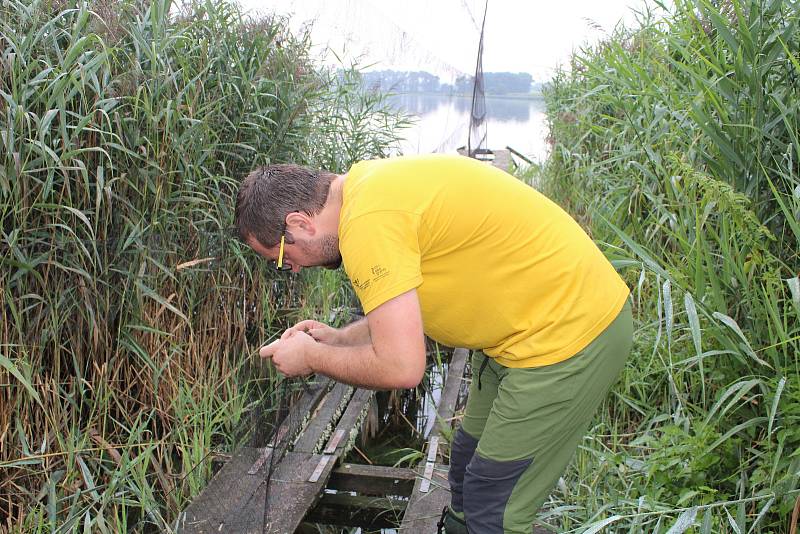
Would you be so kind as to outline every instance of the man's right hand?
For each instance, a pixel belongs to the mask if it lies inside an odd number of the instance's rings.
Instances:
[[[305,332],[318,342],[331,345],[337,345],[341,342],[339,330],[318,321],[310,320],[305,320],[296,324],[284,332],[280,339],[283,340],[291,336],[297,332]]]

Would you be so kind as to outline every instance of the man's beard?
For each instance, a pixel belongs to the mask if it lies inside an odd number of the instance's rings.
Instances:
[[[342,264],[342,258],[339,249],[339,240],[337,235],[325,235],[320,238],[319,247],[322,262],[317,265],[327,269],[336,269]]]

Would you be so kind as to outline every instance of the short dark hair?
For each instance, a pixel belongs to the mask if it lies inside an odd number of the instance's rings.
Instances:
[[[289,164],[271,164],[254,169],[242,182],[238,192],[235,213],[235,230],[238,238],[243,241],[253,236],[263,247],[273,247],[279,242],[287,214],[296,211],[301,211],[313,216],[321,211],[327,199],[331,183],[336,175],[328,171],[314,170],[299,165]]]

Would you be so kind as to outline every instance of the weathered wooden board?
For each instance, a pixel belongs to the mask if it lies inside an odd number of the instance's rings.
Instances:
[[[433,532],[441,510],[449,501],[446,465],[442,463],[444,442],[440,441],[441,427],[450,425],[462,382],[468,351],[458,348],[451,359],[427,449],[426,461],[416,470],[350,464],[337,468],[338,461],[352,445],[370,409],[374,392],[333,383],[324,379],[307,391],[293,407],[276,434],[283,438],[276,449],[247,447],[237,451],[181,516],[177,525],[179,533],[208,534],[219,532],[265,533],[290,533],[301,527],[305,518],[323,523],[381,528],[396,525],[403,507],[408,503],[401,530],[408,532]],[[294,440],[293,429],[283,427],[303,420],[305,430]],[[326,487],[344,492],[359,492],[357,496],[346,493],[333,494],[324,492]],[[268,472],[272,472],[270,483],[266,483]],[[410,494],[409,501],[401,499]],[[293,443],[292,451],[286,448]]]
[[[506,172],[511,172],[511,166],[513,162],[511,155],[510,147],[506,147],[506,149],[495,149],[491,150],[491,155],[482,156],[476,159],[492,165]],[[466,147],[458,147],[457,152],[463,156],[468,156]]]
[[[445,464],[435,464],[428,477],[424,476],[424,464],[418,468],[417,473],[418,477],[399,530],[401,533],[412,534],[427,532],[437,532],[436,525],[441,516],[443,508],[450,503],[450,493],[447,475],[449,466]],[[429,480],[429,488],[427,492],[420,492],[422,484],[425,480]]]
[[[394,528],[398,526],[406,505],[406,501],[402,500],[384,497],[355,496],[343,493],[334,494],[324,493],[316,506],[306,517],[307,521],[319,524],[367,528],[371,529]]]
[[[241,508],[241,502],[254,498],[260,486],[264,483],[265,474],[255,475],[247,475],[247,471],[254,464],[261,454],[261,448],[245,447],[238,450],[217,474],[203,491],[180,516],[176,528],[178,532],[188,534],[209,534],[219,532],[227,524],[235,519],[235,515]]]
[[[353,443],[365,419],[375,393],[374,391],[359,388],[354,393],[341,418],[335,428],[328,443],[324,449],[326,453],[340,455],[347,450]]]
[[[438,461],[444,447],[440,443],[442,425],[449,425],[453,417],[469,353],[466,349],[456,349],[449,365],[447,376],[437,411],[437,423],[432,428],[426,451],[426,458],[417,469],[418,477],[413,490],[400,528],[401,532],[411,533],[426,532],[436,532],[436,525],[441,515],[442,509],[450,503],[450,493],[447,478],[448,465]]]
[[[280,461],[295,434],[303,429],[308,422],[308,414],[313,412],[334,384],[331,380],[320,376],[317,381],[309,385],[301,397],[290,409],[288,414],[276,431],[276,435],[284,437],[278,441],[276,450],[272,450],[271,444],[263,448],[243,447],[232,456],[212,479],[200,495],[196,497],[180,516],[178,522],[181,531],[189,534],[211,532],[219,532],[211,529],[214,524],[218,528],[232,517],[241,507],[243,502],[255,499],[255,494],[264,482],[272,464]]]
[[[511,154],[509,150],[500,149],[498,150],[494,150],[495,157],[492,161],[492,165],[502,170],[507,172],[511,172],[512,161]]]
[[[294,532],[308,512],[319,499],[339,459],[351,444],[366,415],[374,392],[360,389],[354,392],[351,387],[340,384],[333,385],[326,379],[309,391],[292,407],[286,421],[278,430],[278,436],[287,436],[273,452],[270,447],[260,448],[246,447],[239,450],[214,477],[209,485],[181,515],[177,527],[178,532],[190,534],[208,534],[220,532],[284,534]],[[292,442],[292,431],[284,428],[291,421],[304,421],[305,431],[294,444],[301,450],[285,451]]]
[[[287,534],[295,531],[307,513],[319,499],[335,463],[329,460],[322,462],[324,455],[316,454],[289,452],[274,474],[268,488],[270,493],[267,495],[267,484],[263,485],[258,494],[259,501],[252,501],[243,511],[243,521],[239,524],[232,524],[229,532],[239,532],[273,534]],[[313,483],[308,481],[315,473],[317,477]],[[259,529],[251,529],[254,523]],[[322,464],[322,471],[317,470]]]
[[[464,378],[464,374],[467,363],[469,359],[469,351],[462,348],[455,350],[448,366],[447,376],[437,409],[437,422],[433,427],[429,436],[429,440],[441,434],[442,425],[446,426],[450,426],[454,415],[456,405]]]
[[[327,462],[315,483],[308,482],[319,466],[324,455],[316,454],[288,452],[276,468],[268,485],[262,480],[250,497],[239,499],[235,508],[223,517],[192,518],[187,515],[179,525],[178,532],[190,532],[194,534],[209,534],[223,532],[250,534],[284,534],[294,532],[309,510],[320,497],[333,466],[333,462]],[[251,449],[249,458],[245,455],[232,459],[241,461],[243,468],[255,455],[256,449]]]
[[[269,498],[266,499],[266,488],[261,492],[267,502],[264,534],[282,534],[294,532],[300,525],[308,511],[313,508],[322,495],[333,469],[341,456],[346,452],[351,440],[350,436],[357,434],[375,391],[359,389],[354,393],[321,454],[312,454],[300,452],[289,453],[281,464],[269,487]],[[259,511],[255,510],[256,518]]]
[[[332,471],[328,488],[340,491],[355,492],[361,495],[384,496],[402,496],[406,497],[410,495],[416,480],[416,474],[414,470],[406,468],[395,468],[383,466],[354,464],[343,464]]]
[[[326,395],[310,418],[309,424],[294,444],[292,450],[296,452],[303,452],[314,453],[319,452],[330,434],[339,417],[345,409],[354,392],[354,387],[338,382]]]

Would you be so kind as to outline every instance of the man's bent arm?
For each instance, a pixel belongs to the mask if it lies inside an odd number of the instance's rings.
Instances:
[[[363,317],[339,329],[339,340],[342,345],[357,345],[370,344],[371,340],[370,332],[367,317]]]
[[[297,332],[304,332],[312,336],[315,340],[324,344],[333,345],[343,345],[350,346],[368,344],[371,342],[368,323],[366,316],[350,324],[340,328],[334,328],[324,323],[314,320],[305,320],[298,323],[288,329],[282,334],[280,339],[284,340],[291,336]]]
[[[415,387],[421,380],[425,370],[425,347],[421,315],[416,290],[413,289],[382,304],[370,312],[365,319],[347,327],[354,329],[349,333],[363,334],[365,325],[367,337],[365,344],[348,346],[336,346],[319,343],[310,347],[307,359],[312,370],[348,384],[377,389],[395,389]]]

